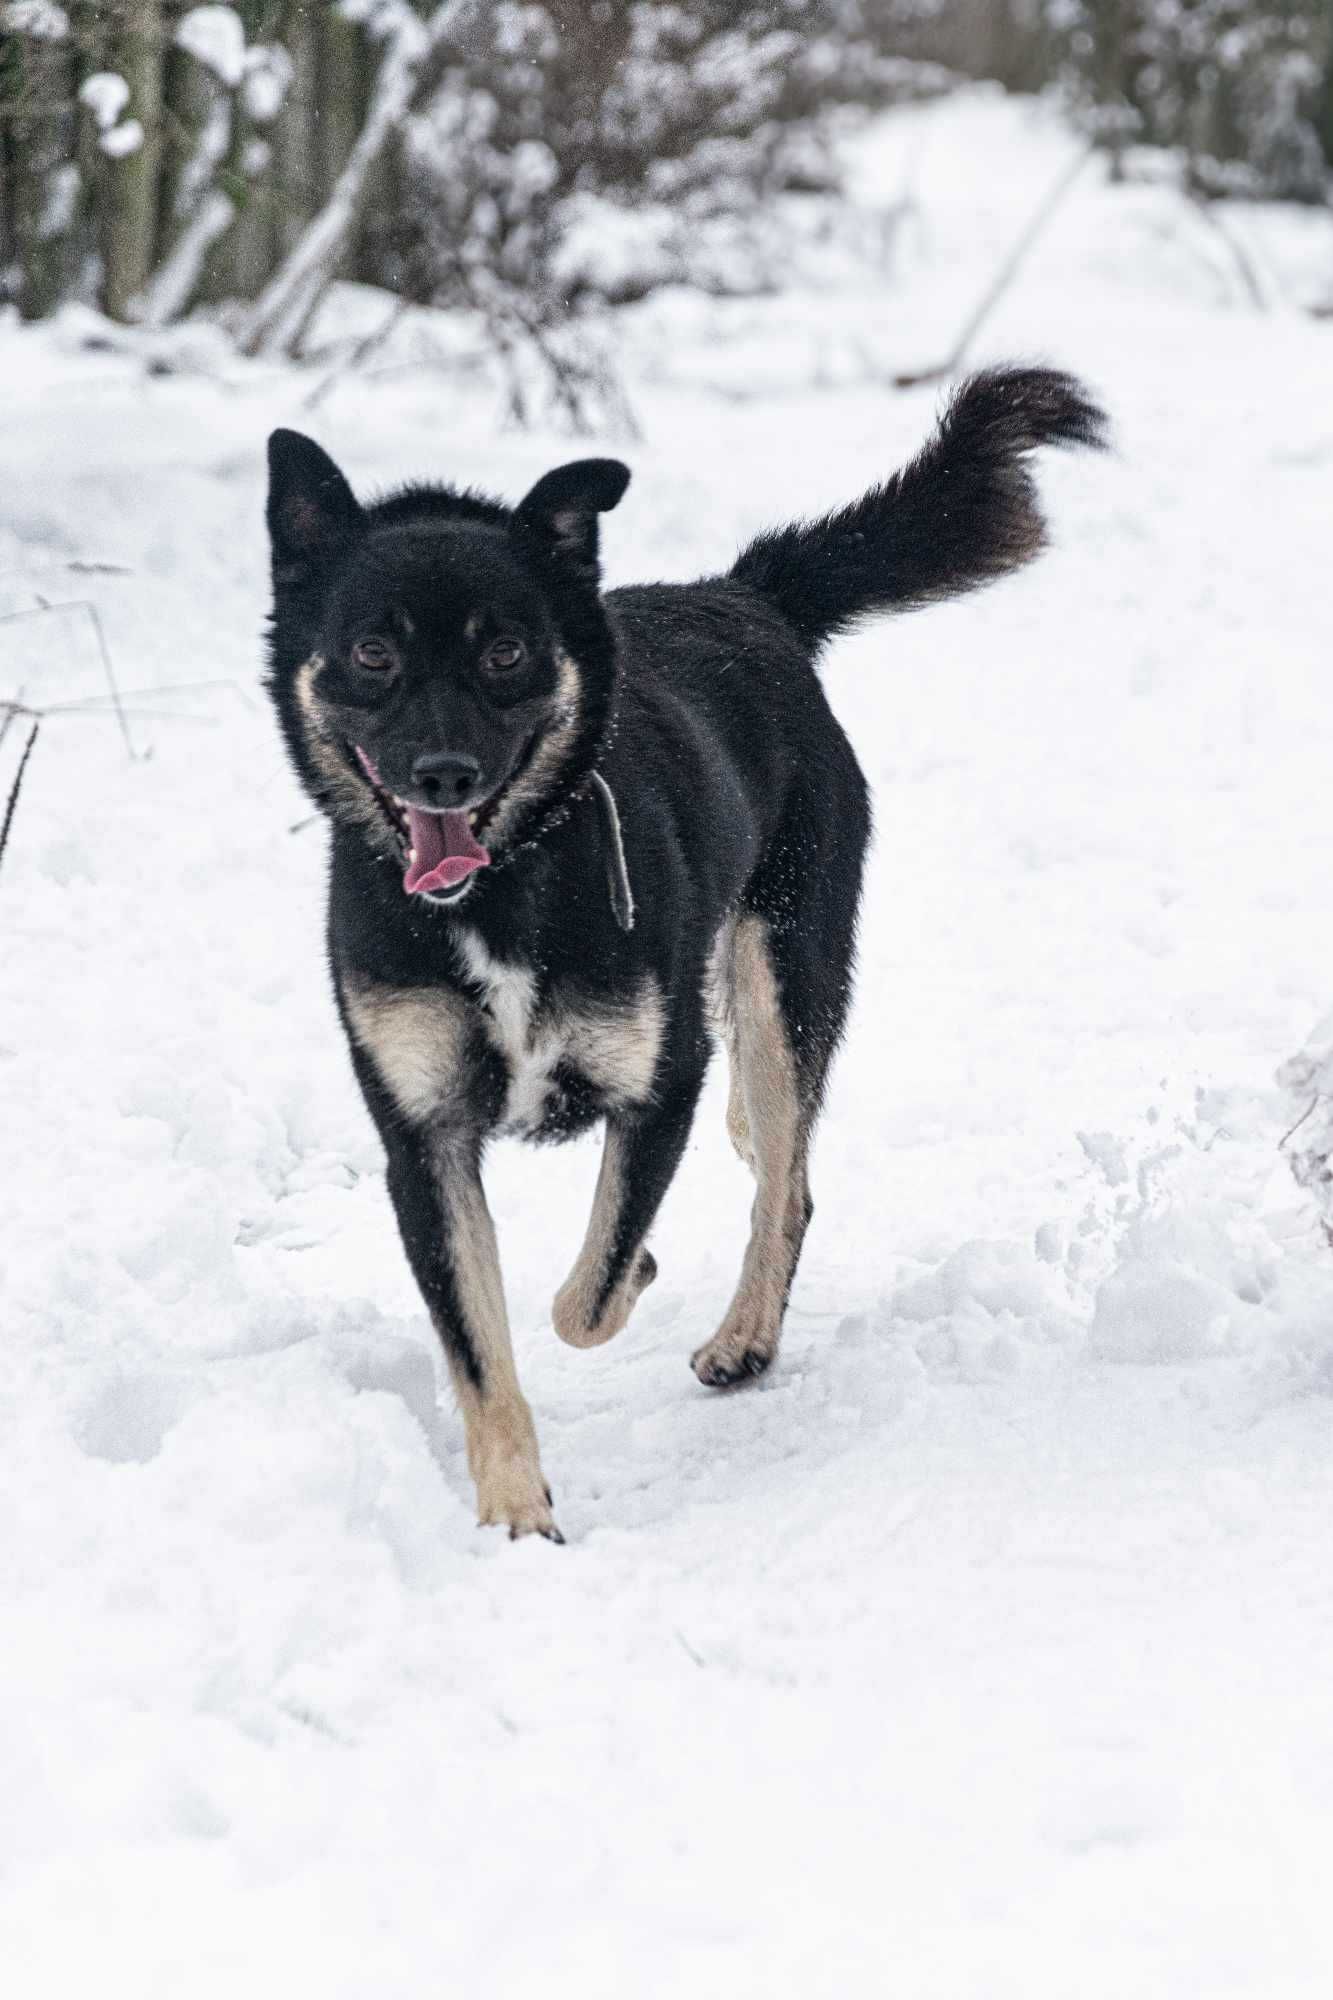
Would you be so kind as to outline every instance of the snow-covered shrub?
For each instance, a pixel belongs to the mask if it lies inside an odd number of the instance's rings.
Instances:
[[[475,303],[479,289],[521,290],[534,308],[638,295],[665,279],[689,278],[681,252],[691,233],[715,218],[753,211],[779,189],[831,187],[830,126],[839,107],[901,95],[910,72],[890,61],[859,0],[598,0],[579,10],[525,0],[499,0],[403,138],[403,211],[385,223],[378,248],[415,299]],[[660,217],[670,214],[676,239],[669,255],[652,247],[638,265],[621,257],[614,282],[598,264],[569,254],[570,226],[598,203],[642,213],[647,244],[660,244]],[[737,271],[736,289],[753,286],[753,270]]]
[[[1091,125],[1115,145],[1132,136],[1184,152],[1194,186],[1204,192],[1226,192],[1238,183],[1249,191],[1302,200],[1323,200],[1328,190],[1328,168],[1319,134],[1320,101],[1333,69],[1333,28],[1326,0],[1046,0],[1047,18],[1066,80]]]

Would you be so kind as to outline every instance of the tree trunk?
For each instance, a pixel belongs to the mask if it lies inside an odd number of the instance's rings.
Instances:
[[[184,199],[210,114],[215,108],[219,85],[191,54],[173,44],[165,52],[163,66],[163,106],[157,230],[154,263],[161,264],[191,221]]]
[[[288,256],[299,240],[309,220],[322,206],[318,128],[320,113],[318,65],[319,55],[319,24],[314,8],[303,6],[294,11],[284,40],[293,63],[293,75],[288,97],[274,132],[274,189],[278,205],[275,213],[276,257]]]
[[[125,0],[121,29],[115,41],[115,62],[131,93],[122,121],[136,119],[144,132],[140,146],[123,157],[105,159],[102,178],[104,201],[104,304],[109,316],[126,321],[133,316],[134,304],[153,271],[158,231],[158,190],[163,106],[164,28],[159,0]]]
[[[1316,108],[1315,121],[1325,157],[1333,171],[1333,24],[1326,29],[1322,74]]]
[[[78,268],[78,228],[82,207],[82,189],[77,160],[78,134],[74,57],[69,45],[17,34],[7,37],[3,101],[13,115],[6,120],[6,196],[8,251],[20,274],[16,299],[24,319],[43,318],[59,304],[73,284]]]
[[[319,18],[316,49],[314,123],[315,182],[313,207],[323,207],[350,155],[362,125],[366,104],[365,75],[375,67],[374,59],[359,27],[334,8],[327,8]]]

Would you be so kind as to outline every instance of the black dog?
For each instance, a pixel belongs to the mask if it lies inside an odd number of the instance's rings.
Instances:
[[[560,1539],[512,1354],[495,1240],[479,1174],[486,1140],[500,1130],[556,1141],[605,1120],[605,1146],[587,1238],[552,1308],[557,1333],[577,1347],[616,1335],[657,1268],[644,1242],[686,1142],[718,1021],[731,1055],[729,1134],[758,1182],[739,1286],[717,1333],[692,1358],[701,1382],[726,1386],[770,1366],[811,1208],[806,1162],[827,1073],[848,1009],[862,863],[870,825],[865,782],[814,672],[821,644],[862,616],[953,596],[1021,566],[1042,548],[1044,527],[1024,458],[1040,444],[1101,443],[1103,416],[1073,379],[1045,369],[979,374],[958,391],[934,439],[909,467],[838,514],[759,537],[723,578],[599,593],[598,516],[618,504],[629,478],[621,464],[592,458],[547,474],[517,508],[440,486],[410,487],[363,509],[321,448],[289,430],[271,438],[272,690],[298,773],[333,825],[329,944],[336,992],[358,1079],[388,1154],[388,1183],[407,1254],[442,1341],[462,1408],[481,1521]]]

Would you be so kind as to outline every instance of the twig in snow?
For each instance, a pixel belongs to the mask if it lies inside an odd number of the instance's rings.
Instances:
[[[1068,165],[1043,199],[965,324],[947,358],[941,363],[925,369],[898,374],[894,379],[895,388],[907,389],[942,380],[957,372],[981,327],[1016,277],[1022,265],[1097,149],[1089,143]]]
[[[1317,1107],[1319,1100],[1317,1095],[1311,1099],[1309,1104],[1283,1136],[1278,1143],[1278,1150],[1283,1150],[1294,1135],[1308,1120]]]
[[[214,677],[206,680],[168,684],[153,684],[124,692],[119,698],[126,702],[136,702],[143,697],[155,698],[165,696],[223,689],[229,690],[249,709],[254,710],[255,703],[238,682],[231,677]],[[47,705],[41,712],[48,715],[74,712],[91,708],[96,704],[104,704],[112,700],[109,694],[83,697],[74,702]]]
[[[0,746],[2,746],[13,723],[19,715],[31,713],[21,706],[25,689],[20,686],[14,699],[0,704],[4,716],[0,723]]]
[[[707,1662],[697,1652],[685,1637],[679,1628],[675,1628],[675,1635],[682,1648],[695,1665],[701,1669],[706,1668]]]
[[[0,615],[0,625],[22,621],[35,617],[69,611],[82,611],[87,615],[93,628],[109,690],[109,698],[117,718],[128,755],[133,762],[136,757],[100,615],[96,606],[88,599],[52,604],[41,602],[32,609]]]
[[[1,863],[7,846],[25,772],[41,727],[41,719],[37,718],[33,722],[19,762],[13,784],[9,793],[3,823],[0,827],[0,861]]]

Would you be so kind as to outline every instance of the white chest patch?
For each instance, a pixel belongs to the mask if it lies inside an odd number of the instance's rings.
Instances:
[[[477,934],[459,923],[453,934],[467,973],[483,993],[482,1013],[487,1035],[504,1060],[510,1077],[503,1114],[503,1126],[517,1132],[531,1132],[542,1124],[557,1067],[566,1064],[614,1102],[639,1103],[650,1097],[665,1021],[657,983],[646,977],[632,1000],[612,1003],[559,994],[537,1009],[535,977],[526,968],[494,959]]]

